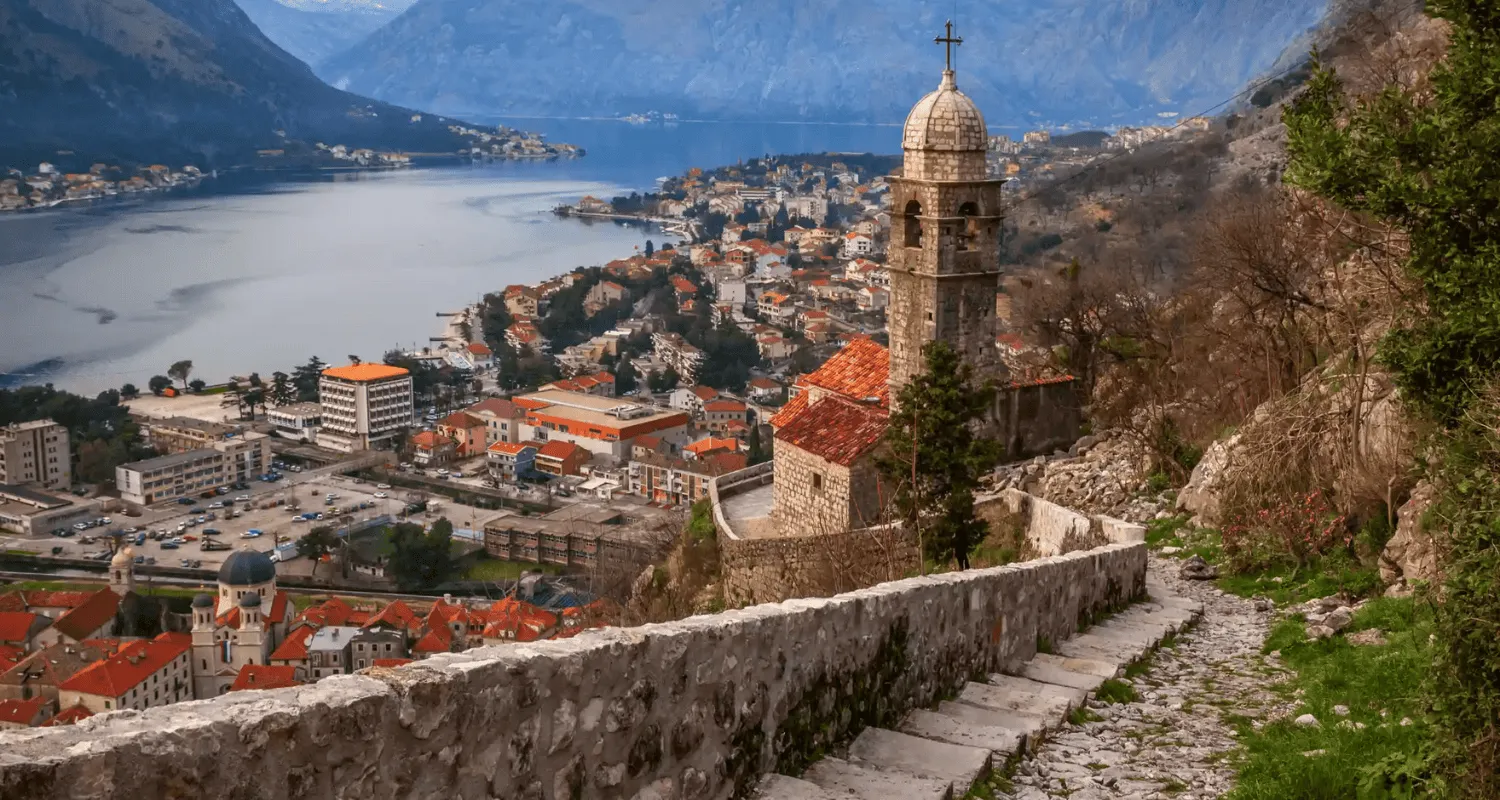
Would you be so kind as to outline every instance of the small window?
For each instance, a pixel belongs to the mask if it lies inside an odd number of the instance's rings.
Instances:
[[[812,485],[815,490],[822,490],[823,486],[823,477],[821,473],[814,473],[812,477]]]

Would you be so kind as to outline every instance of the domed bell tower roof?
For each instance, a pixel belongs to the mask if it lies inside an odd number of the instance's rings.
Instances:
[[[925,96],[913,107],[906,121],[903,139],[903,150],[910,151],[986,152],[988,146],[987,128],[982,114],[972,100],[957,88],[953,70],[946,69],[937,90]]]

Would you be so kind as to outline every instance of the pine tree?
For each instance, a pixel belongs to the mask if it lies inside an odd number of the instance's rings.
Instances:
[[[968,569],[968,557],[987,535],[988,524],[975,515],[973,493],[981,477],[998,461],[1003,451],[997,442],[976,434],[976,424],[987,416],[995,398],[992,385],[976,386],[971,368],[947,343],[937,341],[922,348],[927,370],[902,388],[897,399],[899,411],[892,415],[885,439],[886,451],[877,462],[890,485],[897,486],[893,502],[898,518],[921,533],[925,554],[941,562],[953,560],[963,569]]]

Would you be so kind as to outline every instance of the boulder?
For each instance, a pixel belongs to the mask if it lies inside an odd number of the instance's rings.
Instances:
[[[1432,533],[1423,529],[1422,518],[1436,497],[1436,487],[1423,480],[1413,490],[1409,499],[1398,509],[1396,531],[1380,556],[1380,569],[1383,580],[1388,584],[1418,580],[1436,582],[1440,577],[1436,544]]]
[[[1179,573],[1182,578],[1192,580],[1211,580],[1218,577],[1218,571],[1216,567],[1207,563],[1200,555],[1194,555],[1182,563]]]
[[[1213,526],[1220,524],[1220,496],[1224,474],[1228,466],[1234,449],[1240,441],[1240,435],[1236,434],[1226,439],[1215,442],[1205,453],[1193,470],[1187,484],[1178,491],[1176,503],[1177,508],[1196,516],[1202,525]]]
[[[1341,631],[1345,628],[1352,622],[1353,612],[1349,607],[1341,607],[1329,613],[1322,624],[1332,629],[1336,632]]]

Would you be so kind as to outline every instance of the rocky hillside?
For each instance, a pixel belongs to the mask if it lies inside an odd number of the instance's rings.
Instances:
[[[413,123],[412,112],[335,90],[318,79],[307,66],[266,38],[232,0],[0,0],[0,165],[33,167],[41,159],[68,164],[96,160],[123,163],[157,162],[192,163],[202,167],[240,163],[260,148],[285,147],[300,140],[417,150],[451,150],[459,144],[442,119],[427,117]]]
[[[943,53],[932,44],[951,8],[912,0],[815,0],[811,2],[748,2],[737,0],[566,0],[541,4],[517,0],[420,0],[404,14],[319,70],[331,83],[382,99],[444,111],[600,115],[656,110],[697,117],[900,121],[914,98],[935,86]],[[1230,96],[1272,64],[1323,15],[1324,0],[1036,0],[1021,3],[979,0],[963,6],[958,32],[967,40],[957,56],[961,85],[977,99],[995,128],[1075,121],[1128,124],[1157,119],[1159,113],[1192,113]]]

